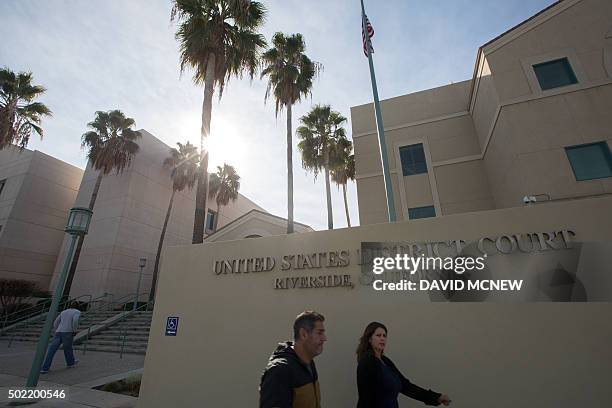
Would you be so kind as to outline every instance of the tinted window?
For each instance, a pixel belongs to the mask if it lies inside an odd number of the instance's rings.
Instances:
[[[207,214],[206,225],[206,229],[209,230],[214,230],[215,224],[216,212],[213,211],[209,209]]]
[[[403,176],[416,175],[416,174],[427,173],[427,166],[422,143],[400,147],[400,157]]]
[[[410,208],[408,209],[409,215],[409,219],[427,218],[431,217],[435,217],[435,208],[432,206],[426,206],[424,207],[420,207]]]
[[[612,155],[609,147],[606,142],[598,142],[589,144],[567,147],[565,149],[573,171],[577,181],[587,180],[610,177],[612,176]]]
[[[574,84],[578,82],[576,77],[567,58],[564,58],[539,64],[533,66],[538,81],[542,90],[546,90],[569,85]]]

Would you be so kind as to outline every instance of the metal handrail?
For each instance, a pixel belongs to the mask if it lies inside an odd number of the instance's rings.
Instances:
[[[44,309],[46,306],[45,302],[50,304],[52,300],[52,298],[43,298],[38,304],[32,305],[26,308],[10,313],[7,314],[3,313],[4,317],[3,318],[3,327],[6,326],[6,322],[9,320],[9,316],[17,315],[19,314],[23,314],[26,310],[35,309]]]
[[[88,329],[86,337],[84,343],[83,350],[83,354],[86,354],[87,350],[87,343],[89,339],[91,330],[91,325]]]
[[[107,311],[109,310],[113,311],[113,306],[118,302],[125,299],[133,298],[134,294],[129,294],[120,298],[116,301],[106,302],[102,304],[96,308],[90,309],[86,312],[82,313],[81,316],[80,321],[82,321],[94,314],[103,310]],[[87,345],[89,338],[91,334],[91,324],[87,329],[87,334],[83,343],[83,353],[85,354],[87,350]],[[111,294],[106,294],[97,298],[93,301],[97,301],[97,299],[109,297],[115,297]]]
[[[7,346],[10,348],[17,334],[18,334],[16,329],[18,329],[30,322],[27,318],[21,321],[16,323],[11,329],[12,333],[11,337]],[[107,294],[93,299],[92,300],[91,295],[82,295],[68,300],[60,304],[64,306],[70,302],[75,301],[84,297],[89,297],[90,299],[89,303],[96,302],[105,297],[107,297]],[[40,313],[41,317],[44,313],[48,313],[48,311],[44,311]]]
[[[131,293],[123,296],[115,300],[111,300],[110,302],[106,302],[102,304],[96,308],[91,308],[86,312],[81,317],[85,317],[90,314],[101,311],[113,311],[117,305],[122,305],[126,303],[130,300],[134,299],[135,294]],[[114,297],[112,294],[107,294],[100,297],[110,296]]]
[[[106,301],[102,302],[101,299],[105,299],[109,297],[109,295],[112,299],[113,295],[111,294],[105,293],[105,294],[98,297],[94,299],[89,303],[92,304],[99,302],[101,304],[97,307],[91,307],[86,311],[81,313],[81,319],[88,316],[90,314],[103,310],[107,310],[109,304],[110,305],[112,306],[113,302],[112,300],[109,302]]]
[[[48,311],[47,306],[50,306],[50,302],[48,305],[45,305],[40,309],[35,312],[30,313],[20,317],[19,319],[14,319],[9,322],[8,320],[8,316],[13,315],[20,313],[23,313],[23,311],[14,312],[6,316],[2,325],[1,328],[5,328],[9,326],[29,319],[37,315],[42,315]],[[91,295],[81,295],[74,298],[69,298],[65,301],[60,303],[59,308],[77,300],[83,298],[87,297],[91,300]],[[32,307],[39,307],[39,305],[36,305]]]
[[[116,322],[114,323],[119,323],[123,321],[134,313],[144,308],[144,311],[148,311],[149,305],[153,305],[154,301],[148,301],[143,305],[133,310],[128,311]],[[126,338],[127,336],[127,328],[124,328],[120,337],[121,342],[120,353],[120,358],[122,359],[124,351]]]
[[[112,311],[118,306],[123,306],[133,299],[137,295],[134,293],[123,296],[115,300],[111,300],[110,302],[106,302],[98,306],[99,307],[89,309],[87,312],[82,313],[81,317],[81,321],[98,312],[103,311]],[[87,349],[87,344],[89,339],[91,335],[91,326],[89,326],[87,330],[87,334],[83,343],[83,353],[86,353]],[[111,294],[106,294],[96,299],[105,298],[109,296],[112,298],[115,297]],[[147,292],[142,292],[140,295],[149,293]],[[117,321],[118,323],[124,319],[122,318]],[[142,305],[148,307],[148,303],[147,305]]]

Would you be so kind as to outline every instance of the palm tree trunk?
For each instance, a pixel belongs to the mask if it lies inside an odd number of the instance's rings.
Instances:
[[[291,136],[291,104],[288,104],[287,107],[287,234],[293,234],[293,142]]]
[[[155,298],[159,269],[160,258],[166,231],[173,204],[174,199],[176,190],[173,189],[164,222],[161,233],[157,251],[156,256],[153,274],[151,288],[149,295],[149,302],[153,301]]]
[[[218,201],[217,203],[217,214],[215,219],[214,230],[216,231],[218,227],[218,224],[220,216],[220,205]]]
[[[324,162],[325,180],[326,194],[327,208],[328,228],[329,230],[333,229],[333,216],[331,198],[330,184],[329,165],[329,150],[327,146],[324,146]]]
[[[196,193],[196,204],[194,216],[194,222],[192,244],[203,243],[205,229],[206,213],[206,203],[208,187],[208,152],[204,147],[205,141],[209,137],[210,131],[212,104],[212,99],[214,88],[215,60],[215,55],[211,53],[206,68],[205,79],[204,96],[202,108],[201,142],[200,151],[202,155]]]
[[[293,182],[292,153],[292,124],[291,120],[292,112],[292,105],[288,103],[287,108],[287,163],[288,185],[287,184],[288,192],[288,215],[287,234],[290,234],[294,232],[294,225]]]
[[[348,228],[349,227],[351,227],[350,216],[347,200],[346,188],[346,184],[342,184],[343,194],[345,210],[347,221]]]
[[[15,124],[18,101],[18,99],[16,98],[7,102],[6,108],[3,109],[2,114],[3,117],[1,118],[2,126],[0,129],[0,149],[2,149],[9,145],[14,141],[15,137]]]
[[[78,239],[77,244],[72,262],[70,267],[68,276],[62,292],[62,296],[69,296],[72,284],[78,263],[83,245],[85,237],[84,235],[80,235]],[[87,207],[91,210],[93,210],[96,201],[103,176],[102,170],[100,170],[98,174],[90,200],[89,207]]]

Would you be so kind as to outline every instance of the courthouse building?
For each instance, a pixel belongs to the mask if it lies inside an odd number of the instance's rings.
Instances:
[[[612,160],[610,152],[612,141],[612,2],[605,0],[567,0],[556,3],[479,48],[472,79],[381,101],[381,105],[397,219],[404,220],[521,206],[525,201],[540,202],[583,198],[612,193]],[[387,212],[373,104],[351,107],[351,117],[355,152],[360,221],[362,225],[387,221]]]
[[[322,407],[356,406],[357,399],[355,347],[367,323],[380,320],[391,330],[385,351],[413,383],[449,394],[456,406],[541,407],[612,407],[609,381],[612,370],[612,319],[612,274],[612,210],[612,2],[608,0],[567,0],[558,2],[479,48],[471,80],[381,101],[398,222],[389,223],[372,104],[351,108],[361,226],[344,229],[171,247],[165,252],[137,407],[200,406],[204,395],[207,405],[223,407],[257,406],[261,372],[278,341],[292,338],[291,324],[298,313],[312,309],[324,314],[328,340],[316,360]],[[462,274],[456,269],[373,276],[372,263],[363,257],[369,244],[390,256],[397,247],[407,248],[415,254],[461,259],[483,256],[485,269]],[[375,279],[397,284],[399,276],[415,283],[520,282],[521,290],[405,289],[376,290]],[[399,407],[416,406],[420,403],[401,397]]]
[[[37,151],[14,148],[0,149],[0,278],[23,279],[37,282],[41,289],[47,289],[65,233],[64,229],[68,215],[68,211],[75,201],[83,173],[81,169]]]
[[[81,252],[70,294],[74,297],[87,294],[96,297],[111,293],[116,298],[135,292],[139,276],[139,258],[147,258],[140,291],[147,292],[150,287],[157,248],[172,189],[170,170],[163,166],[163,161],[168,156],[170,147],[145,130],[140,130],[142,137],[138,140],[139,150],[129,167],[119,174],[112,172],[103,178],[95,205],[92,221]],[[0,278],[23,279],[35,281],[41,289],[55,291],[56,279],[63,265],[70,238],[64,232],[69,209],[74,206],[88,207],[98,172],[88,165],[85,171],[37,151],[13,149],[0,150]],[[206,242],[269,236],[286,233],[286,220],[273,215],[240,193],[238,199],[221,208],[218,215],[215,198],[207,200]],[[191,244],[195,204],[195,188],[176,193],[163,246]],[[313,231],[309,226],[296,223],[296,232]]]

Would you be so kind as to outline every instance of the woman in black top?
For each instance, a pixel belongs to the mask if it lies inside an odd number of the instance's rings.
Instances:
[[[372,322],[366,328],[360,340],[357,350],[358,365],[357,370],[357,380],[359,397],[357,408],[399,408],[397,397],[400,393],[423,402],[428,405],[449,405],[451,401],[448,396],[424,389],[412,383],[403,376],[390,359],[383,355],[386,344],[387,329],[382,323]]]

